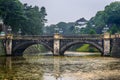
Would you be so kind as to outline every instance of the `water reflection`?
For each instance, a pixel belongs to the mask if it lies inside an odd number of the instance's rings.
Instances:
[[[100,80],[100,79],[104,80],[108,80],[112,79],[116,80],[120,80],[120,73],[119,75],[120,69],[120,59],[118,58],[99,57],[76,57],[66,56],[62,57],[44,56],[28,56],[24,57],[0,57],[0,80]]]
[[[51,60],[50,61],[49,63],[47,59],[42,57],[38,58],[39,57],[33,57],[33,60],[30,56],[31,59],[28,58],[28,60],[24,59],[26,58],[20,57],[4,57],[3,59],[3,56],[0,60],[1,60],[0,69],[0,80],[3,79],[3,80],[5,79],[12,80],[16,79],[23,80],[33,80],[31,79],[40,80],[44,80],[46,79],[42,77],[45,76],[43,77],[47,76],[47,72],[48,74],[50,73],[51,77],[52,75],[55,80],[59,80],[60,76],[60,58],[58,57],[49,57],[47,58]],[[40,61],[39,63],[36,61]],[[42,61],[44,62],[41,62]]]
[[[54,76],[56,80],[62,79],[60,69],[60,57],[54,57]]]
[[[5,58],[6,62],[5,60],[6,64],[6,66],[5,64],[7,71],[11,71],[12,69],[12,58],[11,57],[7,57]]]
[[[43,75],[43,72],[40,70],[42,70],[40,66],[38,70],[35,66],[35,65],[28,62],[22,57],[5,57],[3,58],[4,57],[0,58],[1,62],[0,60],[0,80],[31,80],[35,79],[36,80],[43,80],[43,76],[42,78]]]

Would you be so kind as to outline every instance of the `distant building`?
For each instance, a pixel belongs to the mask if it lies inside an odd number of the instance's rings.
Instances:
[[[80,29],[83,28],[85,28],[87,26],[87,22],[88,22],[85,18],[81,18],[75,22],[75,33],[80,33]]]
[[[82,28],[86,27],[87,26],[87,22],[88,22],[85,18],[81,18],[75,22],[75,27]]]

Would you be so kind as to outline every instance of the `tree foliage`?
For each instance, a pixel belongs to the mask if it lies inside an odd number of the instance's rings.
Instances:
[[[0,16],[3,20],[6,25],[10,25],[12,27],[13,33],[17,33],[20,27],[22,29],[22,33],[25,34],[30,34],[35,35],[42,34],[42,29],[46,20],[45,18],[46,14],[45,6],[44,8],[43,6],[40,10],[37,6],[28,6],[27,4],[23,4],[18,0],[0,0]]]
[[[108,28],[109,26],[109,30],[107,30],[113,34],[117,32],[120,32],[120,14],[119,16],[120,12],[120,2],[118,1],[115,2],[113,2],[109,5],[107,5],[103,11],[98,11],[95,16],[90,19],[84,32],[90,33],[89,32],[90,28],[91,29],[95,30],[98,34],[101,34],[104,27],[107,25]]]
[[[64,35],[67,35],[74,34],[74,23],[70,22],[69,23],[63,22],[59,22],[58,24],[54,24],[53,26],[53,24],[49,26],[46,26],[46,34],[54,34],[56,32],[55,29],[56,28],[58,28],[58,32]]]

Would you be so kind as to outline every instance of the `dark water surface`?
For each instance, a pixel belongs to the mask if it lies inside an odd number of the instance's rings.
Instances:
[[[65,56],[61,57],[49,56],[38,56],[32,55],[32,56],[14,57],[0,57],[0,80],[120,80],[120,58],[103,57],[99,56]]]

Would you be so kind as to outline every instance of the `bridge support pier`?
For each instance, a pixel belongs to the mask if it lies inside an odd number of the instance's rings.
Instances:
[[[7,56],[11,56],[12,54],[12,36],[11,35],[7,35],[7,38],[5,46],[6,48],[6,54]]]
[[[103,53],[104,51],[103,56],[110,56],[110,34],[108,33],[104,33],[104,39],[103,44],[104,50]]]
[[[61,54],[59,53],[60,47],[60,38],[59,40],[60,36],[57,32],[55,35],[54,33],[54,44],[53,42],[54,47],[54,51],[53,55],[55,56],[59,56]]]

